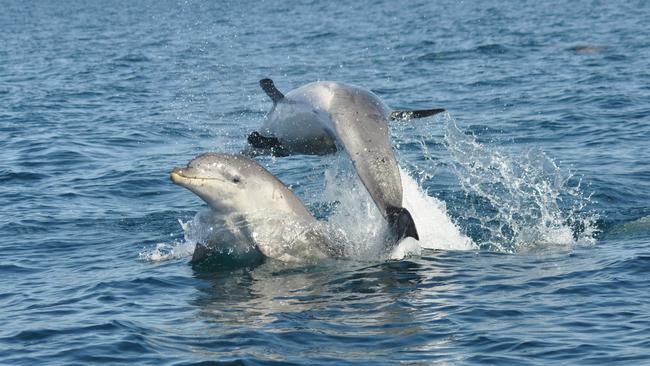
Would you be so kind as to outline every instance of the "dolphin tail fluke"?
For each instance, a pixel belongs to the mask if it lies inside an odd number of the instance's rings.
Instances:
[[[404,238],[409,237],[419,240],[419,236],[416,228],[415,223],[409,211],[402,207],[391,207],[393,206],[387,208],[387,219],[391,228],[396,235],[398,241]]]
[[[436,109],[414,110],[397,110],[390,113],[391,120],[398,121],[404,121],[416,118],[422,118],[431,116],[446,111],[442,108],[434,108]]]
[[[274,84],[273,80],[269,78],[264,78],[259,81],[260,86],[265,92],[272,100],[274,104],[275,104],[284,98],[284,94],[277,89]]]

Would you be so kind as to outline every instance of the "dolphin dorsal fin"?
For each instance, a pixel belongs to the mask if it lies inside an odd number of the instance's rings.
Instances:
[[[274,84],[273,80],[269,78],[264,78],[259,81],[259,83],[261,87],[265,92],[272,100],[275,105],[276,103],[284,98],[284,94],[277,89]]]
[[[398,121],[404,121],[416,118],[422,118],[431,116],[445,111],[445,109],[439,108],[434,109],[416,110],[395,110],[390,113],[390,119]]]

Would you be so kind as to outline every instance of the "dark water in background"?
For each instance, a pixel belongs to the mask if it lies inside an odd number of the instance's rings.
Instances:
[[[650,162],[650,6],[645,2],[492,2],[479,5],[466,2],[409,3],[359,1],[352,5],[279,2],[36,2],[0,1],[0,236],[0,364],[87,364],[91,363],[186,364],[204,361],[331,364],[359,363],[540,364],[650,364]],[[426,250],[422,256],[399,262],[340,261],[300,268],[269,261],[256,268],[217,272],[194,271],[188,264],[188,254],[170,255],[167,260],[151,260],[158,243],[178,251],[184,233],[177,220],[189,221],[204,205],[193,195],[169,182],[168,171],[201,151],[240,151],[246,133],[258,126],[270,104],[256,80],[271,76],[283,91],[317,79],[346,81],[372,89],[391,106],[414,108],[445,106],[449,115],[394,129],[401,164],[432,194],[445,202],[450,216],[480,247],[476,250]],[[301,156],[260,160],[318,211],[316,192],[322,189],[321,173],[333,160]],[[553,229],[558,225],[570,231],[561,244]]]

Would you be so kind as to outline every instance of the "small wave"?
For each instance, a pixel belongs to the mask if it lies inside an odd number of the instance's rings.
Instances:
[[[451,60],[461,60],[471,58],[489,56],[501,56],[509,53],[511,49],[499,44],[487,44],[483,45],[479,45],[473,48],[468,48],[452,50],[439,51],[429,52],[418,57],[417,61],[428,61]]]
[[[578,54],[597,54],[601,53],[607,49],[607,47],[606,47],[598,45],[579,44],[579,45],[566,46],[566,50],[574,52]]]
[[[645,216],[630,222],[629,222],[616,226],[608,232],[606,234],[607,237],[642,237],[650,235],[650,214],[649,216]]]
[[[334,38],[338,35],[334,32],[311,32],[303,36],[303,39],[312,41],[315,40],[321,40],[325,39]]]
[[[23,265],[15,264],[0,264],[0,272],[7,278],[16,275],[21,275],[42,272],[44,269],[32,267],[28,267]]]
[[[146,249],[139,253],[139,259],[152,262],[159,262],[174,259],[178,259],[190,257],[194,251],[196,243],[182,242],[177,242],[175,243],[159,243],[152,249]]]
[[[475,50],[480,53],[489,55],[492,54],[503,54],[507,52],[508,52],[508,48],[502,45],[498,44],[484,44],[486,45],[481,45],[476,47]]]
[[[44,179],[49,178],[49,175],[41,173],[30,172],[26,171],[16,171],[18,172],[10,171],[0,171],[0,183],[11,182],[28,182],[39,181]]]
[[[195,219],[186,223],[179,219],[178,221],[184,232],[184,240],[172,242],[173,243],[157,243],[153,249],[146,249],[139,253],[139,258],[142,260],[152,262],[160,262],[175,259],[188,258],[193,254],[197,241],[193,236],[195,232],[195,228],[203,228],[196,224],[191,224],[197,220]]]
[[[650,271],[650,255],[636,255],[635,257],[624,260],[619,263],[613,268],[618,269],[613,273],[630,273],[634,275],[641,276],[646,276]]]
[[[8,342],[25,342],[42,341],[45,339],[61,335],[93,333],[99,331],[106,331],[115,330],[119,328],[115,325],[116,321],[106,323],[96,324],[78,327],[56,328],[48,328],[28,329],[17,331],[11,336],[3,338],[2,340]]]
[[[131,63],[150,62],[151,60],[150,58],[143,54],[127,54],[115,59],[116,62]]]

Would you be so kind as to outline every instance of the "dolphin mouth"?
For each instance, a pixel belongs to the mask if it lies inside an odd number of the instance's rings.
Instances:
[[[170,173],[170,178],[172,181],[174,183],[182,185],[187,183],[191,181],[226,181],[215,177],[205,177],[188,175],[187,168],[174,168]]]

